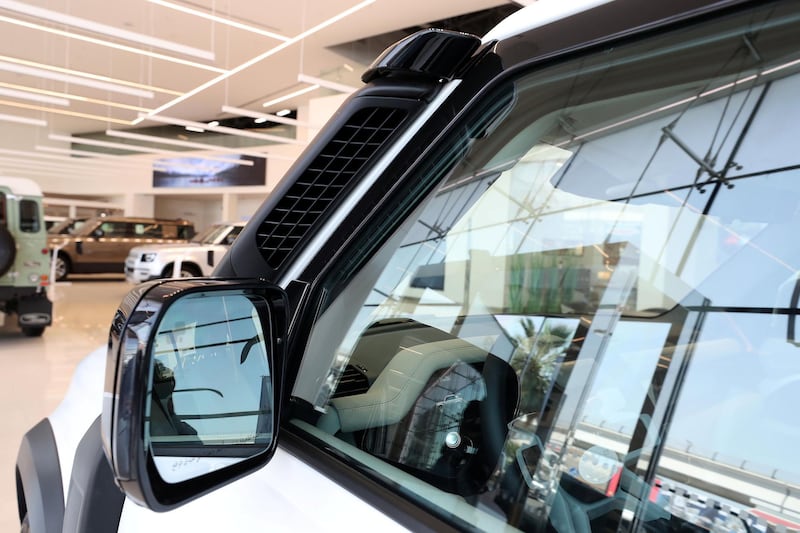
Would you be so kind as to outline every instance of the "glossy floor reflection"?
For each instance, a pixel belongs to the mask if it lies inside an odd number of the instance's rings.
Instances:
[[[106,342],[110,321],[121,300],[131,287],[120,276],[77,277],[55,287],[53,294],[54,306],[54,324],[39,338],[29,338],[22,336],[15,324],[16,317],[9,316],[0,331],[0,407],[3,416],[2,435],[0,442],[0,531],[19,531],[14,470],[20,439],[24,433],[54,409],[61,400],[68,386],[75,366],[85,355]]]

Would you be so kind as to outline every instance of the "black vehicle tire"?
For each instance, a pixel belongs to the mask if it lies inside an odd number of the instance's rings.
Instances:
[[[62,281],[66,280],[70,272],[71,268],[71,264],[69,259],[65,254],[59,253],[56,258],[55,271],[55,277],[56,281]]]
[[[16,243],[13,236],[5,226],[0,226],[0,276],[4,275],[13,265],[16,255]]]
[[[29,337],[40,337],[44,333],[45,327],[43,326],[28,326],[26,327],[22,327],[22,332],[24,336]]]

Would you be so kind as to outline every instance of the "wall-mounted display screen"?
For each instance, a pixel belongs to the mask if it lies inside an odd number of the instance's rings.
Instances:
[[[266,160],[261,158],[237,155],[220,155],[210,159],[199,157],[186,157],[155,160],[153,164],[153,187],[160,188],[187,188],[220,187],[266,185]]]

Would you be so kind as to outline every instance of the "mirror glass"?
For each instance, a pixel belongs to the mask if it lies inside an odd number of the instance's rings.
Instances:
[[[271,371],[262,324],[268,324],[268,306],[263,298],[240,290],[216,291],[189,293],[174,301],[163,315],[151,346],[150,389],[147,396],[145,434],[161,478],[170,483],[182,481],[219,469],[257,454],[267,448],[272,439],[273,402]]]

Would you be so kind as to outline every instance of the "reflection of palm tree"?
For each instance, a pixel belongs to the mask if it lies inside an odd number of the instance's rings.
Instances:
[[[511,359],[511,364],[518,376],[520,387],[520,413],[526,413],[540,411],[550,383],[557,359],[570,340],[572,333],[571,327],[561,324],[552,325],[546,320],[537,335],[532,319],[524,318],[520,321],[525,335],[516,338],[516,347]]]

